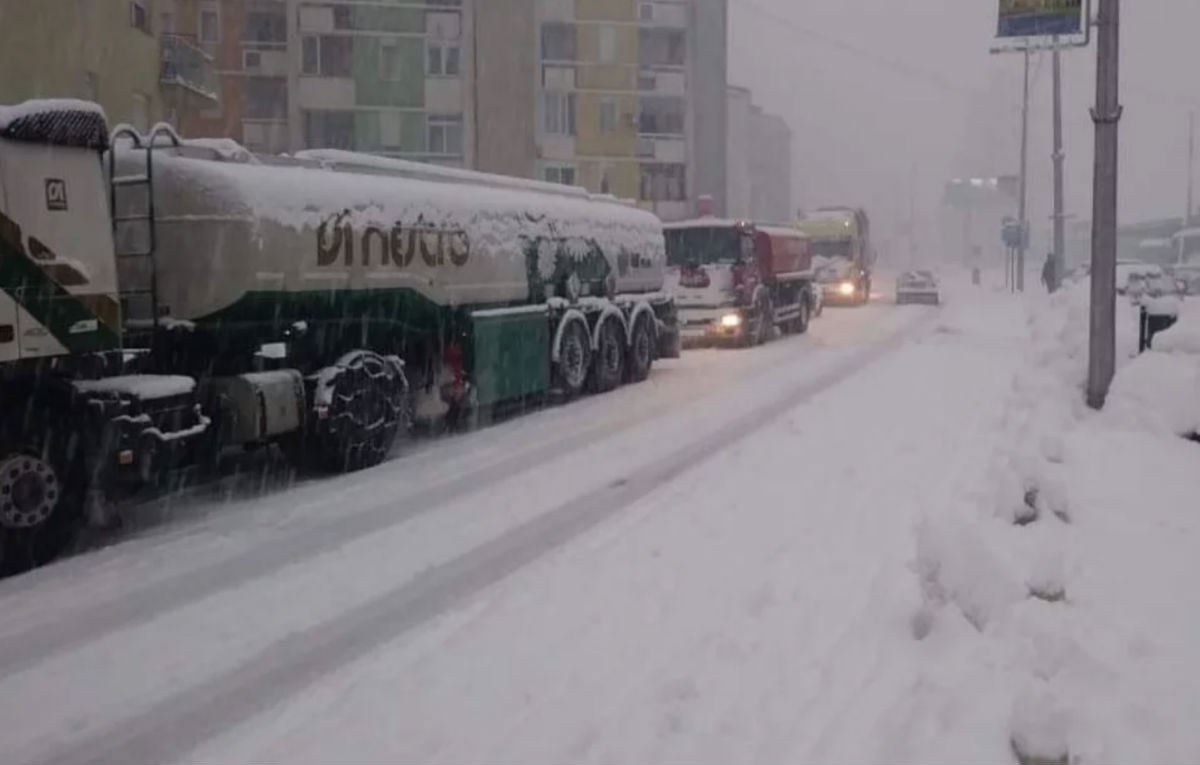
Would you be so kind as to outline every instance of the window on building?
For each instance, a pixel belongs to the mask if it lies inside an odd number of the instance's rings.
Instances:
[[[541,38],[542,48],[542,61],[574,61],[577,57],[576,29],[573,24],[547,23],[542,26]]]
[[[599,131],[602,133],[613,133],[617,131],[617,103],[615,98],[609,97],[602,97],[599,102]]]
[[[550,91],[544,91],[542,95],[543,125],[545,134],[572,136],[576,135],[576,97],[574,92]]]
[[[426,36],[430,39],[441,41],[452,41],[459,40],[461,36],[461,14],[456,12],[430,11],[426,13]]]
[[[427,49],[427,65],[426,74],[433,76],[459,76],[461,72],[461,48],[457,45],[430,43]]]
[[[352,73],[352,48],[353,38],[346,36],[325,35],[327,36],[305,36],[302,41],[302,74],[310,76],[333,77],[350,77]]]
[[[429,115],[427,123],[427,153],[437,155],[450,155],[457,156],[463,154],[463,124],[461,116]]]
[[[355,116],[353,112],[343,111],[333,111],[323,112],[311,111],[305,113],[305,141],[307,148],[327,148],[352,150],[356,148],[355,141]]]
[[[404,80],[404,58],[402,48],[395,42],[384,41],[380,46],[379,76],[382,81],[391,82],[397,82]]]
[[[252,10],[247,12],[243,34],[243,41],[262,44],[287,44],[287,24],[285,8],[284,4],[277,4],[274,10]]]
[[[607,64],[615,63],[617,55],[617,29],[612,26],[605,25],[598,28],[598,56],[600,63]]]
[[[340,30],[350,30],[355,28],[354,21],[353,8],[348,5],[337,5],[333,7],[333,16],[334,28]]]
[[[94,102],[99,101],[100,95],[100,84],[99,75],[93,71],[89,70],[84,72],[84,94],[86,99]]]
[[[686,39],[684,30],[664,28],[643,28],[639,34],[639,61],[641,65],[650,67],[659,66],[681,67],[685,65],[686,57]]]
[[[130,23],[132,27],[140,30],[149,34],[151,33],[149,15],[146,6],[145,0],[130,0]]]
[[[650,2],[642,2],[639,7],[639,19],[643,22],[652,22],[654,19],[654,5]]]
[[[199,8],[198,25],[197,24],[199,42],[206,44],[212,44],[220,42],[220,18],[218,6],[214,3],[210,2],[202,4]]]
[[[252,76],[246,79],[245,104],[244,117],[251,119],[287,120],[288,115],[288,90],[286,78]]]
[[[403,117],[401,113],[396,111],[381,111],[379,115],[380,137],[380,148],[385,151],[398,152],[404,150],[404,142]]]
[[[640,99],[639,132],[643,134],[681,135],[685,132],[686,106],[686,99],[673,97],[655,97],[645,96]]]
[[[546,181],[554,183],[572,186],[576,184],[576,172],[574,167],[562,165],[548,165],[543,170],[543,176]]]
[[[686,201],[686,166],[682,164],[652,163],[641,164],[640,171],[640,199],[647,201]]]
[[[138,131],[144,133],[149,130],[150,120],[149,97],[142,93],[134,92],[131,97],[131,123]]]
[[[166,35],[172,35],[176,33],[175,18],[174,12],[162,12],[160,15],[160,22],[162,33]]]

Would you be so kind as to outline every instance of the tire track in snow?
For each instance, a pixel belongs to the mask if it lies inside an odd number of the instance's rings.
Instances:
[[[603,490],[578,496],[460,556],[427,570],[412,580],[309,630],[289,635],[230,670],[176,694],[150,712],[89,734],[34,762],[38,765],[54,763],[168,762],[275,703],[292,696],[338,668],[453,609],[462,602],[588,531],[664,484],[706,463],[716,452],[742,440],[776,420],[779,413],[795,407],[852,376],[898,347],[904,339],[933,323],[939,313],[929,311],[893,334],[886,342],[864,348],[824,374],[812,378],[712,433],[708,438],[683,447],[607,485]],[[304,537],[306,555],[347,540],[314,534]],[[290,547],[278,555],[287,565],[298,557]],[[242,562],[251,572],[262,570],[251,561]],[[94,625],[85,625],[91,632],[84,640],[95,638]],[[389,509],[386,526],[397,522]],[[130,606],[139,615],[146,610]]]
[[[231,556],[120,592],[117,596],[92,600],[86,605],[0,636],[0,681],[49,658],[128,627],[140,624],[203,598],[262,579],[324,551],[345,545],[429,514],[446,505],[502,481],[537,468],[542,463],[588,447],[599,440],[670,414],[672,408],[664,407],[656,414],[637,413],[613,418],[601,425],[554,437],[531,448],[511,453],[476,469],[402,496],[386,493],[386,499],[364,503],[364,509],[302,527]],[[367,480],[338,493],[324,486],[314,486],[315,495],[301,503],[302,508],[319,508],[333,503],[344,505],[379,492],[375,481]],[[897,326],[887,328],[885,340],[862,351],[881,353],[921,323],[921,318],[911,318]],[[705,393],[712,396],[726,388],[717,384]],[[747,380],[737,378],[736,384],[747,384]]]

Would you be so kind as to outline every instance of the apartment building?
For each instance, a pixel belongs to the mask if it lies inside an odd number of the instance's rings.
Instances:
[[[100,102],[112,123],[129,123],[144,130],[164,117],[163,89],[160,74],[160,47],[153,0],[58,0],[51,2],[4,0],[0,7],[0,103],[12,103],[34,98],[71,97]]]
[[[548,181],[581,185],[591,190],[638,200],[642,206],[669,220],[687,217],[698,194],[715,192],[697,187],[693,180],[698,163],[713,159],[699,156],[693,140],[697,121],[693,99],[702,90],[695,82],[694,60],[705,53],[695,48],[698,5],[712,0],[539,0],[537,148],[540,177]],[[723,96],[725,84],[723,67],[718,88]]]
[[[365,2],[314,2],[310,0],[288,0],[298,71],[293,72],[290,114],[293,146],[339,148],[384,154],[456,166],[473,165],[472,108],[472,23],[469,0]]]

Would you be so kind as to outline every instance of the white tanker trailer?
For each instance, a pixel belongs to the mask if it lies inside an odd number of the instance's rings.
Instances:
[[[665,253],[661,222],[654,216],[613,199],[578,189],[343,152],[311,151],[292,157],[255,157],[229,141],[183,141],[164,125],[145,137],[120,127],[109,137],[102,111],[82,101],[40,101],[0,110],[0,572],[38,565],[61,550],[81,521],[103,522],[116,500],[182,468],[215,458],[228,448],[278,443],[301,465],[344,472],[381,462],[412,418],[451,417],[555,390],[568,397],[645,379],[655,358],[679,355],[674,300],[663,292]]]

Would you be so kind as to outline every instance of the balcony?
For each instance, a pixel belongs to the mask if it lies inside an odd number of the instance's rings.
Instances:
[[[163,87],[178,87],[189,91],[213,102],[218,100],[217,76],[212,57],[185,37],[177,35],[164,35],[162,39],[162,64],[160,81]]]

